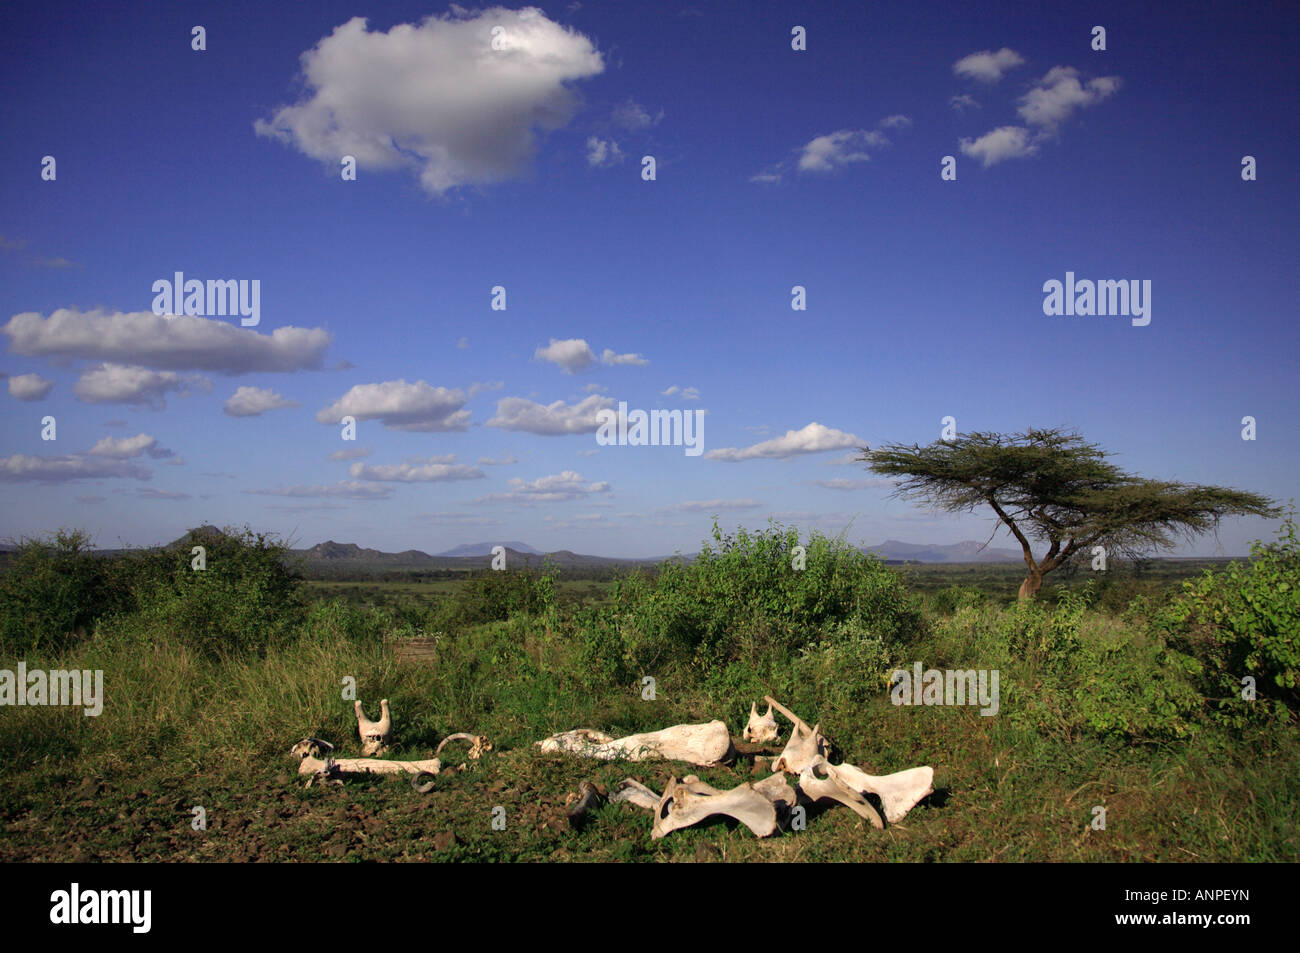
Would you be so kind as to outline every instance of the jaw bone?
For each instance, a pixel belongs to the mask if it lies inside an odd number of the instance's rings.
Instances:
[[[770,703],[767,711],[763,716],[758,715],[755,704],[751,702],[751,710],[747,724],[742,733],[743,740],[753,743],[764,743],[778,740],[779,735],[779,729]]]
[[[704,724],[676,725],[659,731],[636,734],[619,739],[591,729],[579,729],[554,735],[535,744],[544,752],[561,751],[601,760],[625,759],[631,761],[653,759],[678,760],[701,766],[710,766],[727,760],[734,754],[727,726],[719,720]]]

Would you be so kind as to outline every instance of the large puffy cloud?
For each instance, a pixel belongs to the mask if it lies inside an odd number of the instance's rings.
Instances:
[[[1024,58],[1015,51],[1005,47],[996,52],[985,50],[964,57],[953,64],[953,70],[955,74],[989,83],[995,83],[1010,69],[1023,64]]]
[[[113,312],[58,309],[47,318],[33,311],[13,316],[3,328],[13,352],[24,355],[57,358],[77,358],[138,365],[161,370],[203,370],[232,375],[258,371],[291,371],[320,368],[331,337],[325,330],[281,326],[268,335],[220,321],[192,315],[164,316],[146,312]]]
[[[21,374],[8,379],[8,388],[11,396],[22,401],[35,401],[43,399],[54,386],[54,381],[41,378],[36,374]]]
[[[122,478],[149,480],[153,476],[148,469],[124,460],[75,454],[71,455],[38,457],[21,454],[16,454],[6,458],[0,458],[0,482],[40,482],[51,483],[93,479]]]
[[[353,155],[361,166],[380,169],[412,168],[427,191],[437,195],[457,186],[493,182],[518,176],[527,169],[536,149],[536,130],[549,131],[567,124],[577,105],[575,94],[564,84],[602,73],[603,58],[586,36],[549,20],[541,10],[531,7],[515,11],[494,7],[474,13],[453,5],[449,14],[428,16],[417,25],[400,23],[386,32],[370,31],[365,18],[354,17],[300,56],[308,95],[297,104],[281,108],[268,120],[257,120],[255,131],[295,146],[307,155],[336,165],[342,155]]]
[[[241,385],[225,403],[223,409],[226,414],[235,417],[256,416],[273,409],[297,407],[299,403],[287,399],[273,390]]]
[[[353,416],[358,420],[379,419],[387,429],[402,431],[433,432],[463,431],[469,428],[470,412],[462,409],[467,397],[460,389],[434,387],[423,380],[412,383],[400,380],[356,385],[334,403],[318,413],[316,418],[319,423],[339,423],[344,416]]]
[[[561,400],[548,405],[542,405],[527,399],[510,397],[499,400],[496,415],[487,422],[487,426],[542,435],[553,436],[583,433],[594,433],[600,426],[598,411],[614,407],[614,401],[609,398],[592,395],[574,405],[567,405]]]
[[[1051,129],[1068,119],[1075,108],[1092,106],[1116,92],[1120,86],[1120,77],[1107,76],[1091,79],[1086,84],[1080,81],[1078,70],[1071,67],[1057,66],[1051,70],[1027,93],[1021,98],[1018,113],[1026,123]]]
[[[186,395],[191,386],[205,391],[211,388],[211,380],[193,375],[183,376],[171,371],[155,371],[142,367],[106,363],[88,371],[81,376],[74,387],[75,394],[82,401],[88,403],[119,403],[136,406],[149,406],[156,410],[166,408],[165,395],[172,390]]]
[[[798,430],[788,430],[784,436],[757,443],[746,448],[725,448],[707,452],[706,458],[733,462],[754,459],[782,459],[804,454],[843,449],[865,444],[862,439],[851,434],[813,422]]]

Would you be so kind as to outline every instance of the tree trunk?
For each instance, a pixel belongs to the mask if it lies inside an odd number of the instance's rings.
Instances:
[[[1037,571],[1032,571],[1022,583],[1019,590],[1019,600],[1024,601],[1034,597],[1041,587],[1042,583],[1042,573]]]

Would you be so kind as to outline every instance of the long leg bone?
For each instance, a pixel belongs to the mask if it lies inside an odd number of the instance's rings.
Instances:
[[[636,734],[619,739],[591,729],[579,729],[554,735],[535,744],[544,752],[561,751],[601,760],[625,759],[631,761],[652,759],[679,760],[702,766],[710,766],[727,760],[734,752],[725,722],[713,721],[706,724],[687,724],[673,726],[659,731]]]
[[[611,791],[609,798],[610,803],[625,801],[647,810],[656,810],[662,797],[634,778],[627,778],[616,785]]]

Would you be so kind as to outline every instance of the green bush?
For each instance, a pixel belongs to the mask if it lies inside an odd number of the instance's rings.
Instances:
[[[470,574],[457,590],[454,596],[438,608],[432,624],[437,628],[450,629],[465,628],[485,623],[505,621],[517,614],[540,616],[552,610],[556,604],[554,571],[548,566],[543,570],[486,570]]]
[[[61,530],[47,538],[24,540],[18,546],[9,569],[0,581],[0,644],[6,652],[21,654],[40,651],[58,651],[87,634],[101,616],[133,607],[130,591],[111,561],[92,552],[87,533],[79,530]]]
[[[1182,594],[1157,614],[1156,623],[1173,645],[1198,660],[1204,694],[1220,702],[1220,713],[1235,722],[1270,709],[1269,699],[1296,711],[1300,706],[1300,547],[1293,506],[1274,543],[1254,542],[1250,564],[1233,563],[1223,572],[1206,571],[1200,580],[1184,582]],[[1243,677],[1255,677],[1260,704],[1242,700]]]

